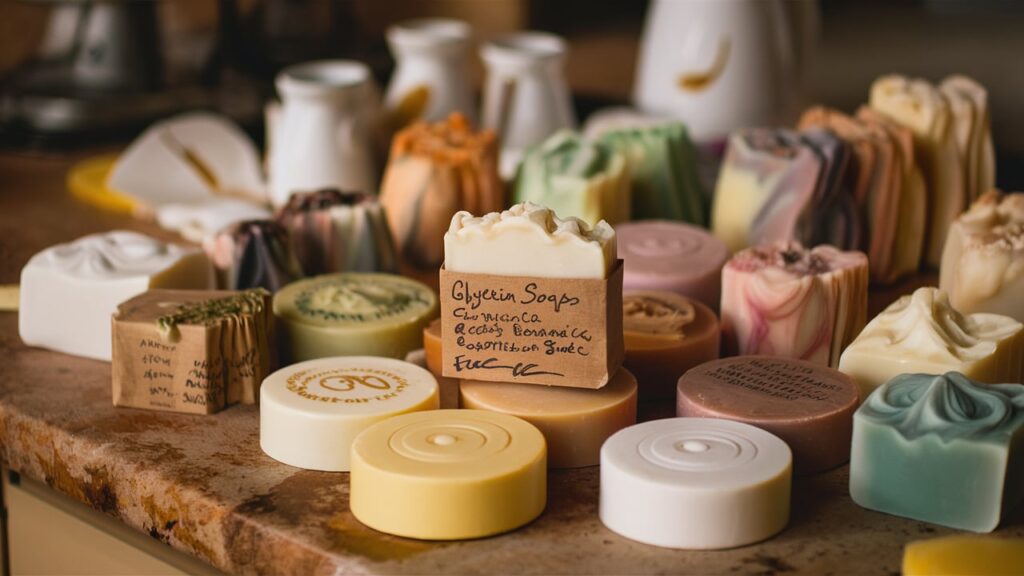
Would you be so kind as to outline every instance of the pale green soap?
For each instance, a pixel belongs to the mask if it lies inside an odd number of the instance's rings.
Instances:
[[[850,492],[854,501],[863,507],[891,514],[965,530],[988,533],[997,527],[1001,518],[1024,498],[1024,384],[979,384],[954,371],[943,375],[907,374],[897,376],[874,391],[855,414],[850,467]]]

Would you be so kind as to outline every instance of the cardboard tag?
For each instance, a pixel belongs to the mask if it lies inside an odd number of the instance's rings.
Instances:
[[[452,378],[598,389],[604,386],[623,361],[624,351],[622,335],[622,259],[618,261],[607,279],[540,278],[451,272],[442,267],[440,277],[443,376]]]

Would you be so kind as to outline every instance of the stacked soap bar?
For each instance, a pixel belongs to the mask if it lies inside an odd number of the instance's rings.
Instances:
[[[678,220],[698,225],[706,225],[706,211],[697,172],[696,152],[684,126],[676,121],[649,126],[615,129],[602,134],[598,140],[625,155],[628,161],[632,192],[632,218],[637,219],[661,219]]]
[[[838,369],[857,379],[864,396],[899,374],[919,372],[930,374],[940,374],[950,371],[960,372],[973,379],[988,383],[1021,382],[1024,363],[1024,325],[1010,317],[987,313],[963,314],[951,305],[947,294],[939,289],[926,287],[900,298],[872,320],[842,354]]]
[[[205,240],[203,246],[216,270],[218,287],[223,289],[238,290],[260,287],[275,292],[285,285],[302,277],[301,267],[293,251],[285,228],[271,220],[248,220],[231,225]]]
[[[260,384],[272,366],[273,342],[269,292],[259,289],[242,292],[163,290],[149,290],[119,305],[112,321],[113,353],[113,405],[182,412],[210,414],[234,403],[256,403]]]
[[[948,292],[952,305],[963,313],[984,312],[1003,314],[1024,322],[1024,228],[1024,193],[1002,194],[992,189],[982,195],[968,211],[958,217],[949,230],[940,268],[940,288]]]
[[[750,246],[780,241],[798,241],[810,246],[827,243],[846,249],[859,248],[861,232],[860,218],[844,177],[851,152],[845,142],[830,132],[819,130],[810,130],[801,134],[786,129],[747,129],[732,134],[717,186],[712,216],[712,231],[734,252]]]
[[[313,275],[340,272],[398,272],[397,256],[382,206],[373,195],[354,192],[342,192],[335,189],[326,189],[315,192],[292,194],[288,202],[275,213],[275,220],[287,230],[292,248],[305,275]]]
[[[613,224],[630,220],[630,182],[626,156],[602,142],[588,142],[572,131],[560,131],[551,136],[543,143],[527,151],[517,173],[513,196],[515,202],[529,201],[546,206],[561,215],[580,218],[592,226],[603,220]]]
[[[758,354],[796,358],[834,367],[838,364],[840,354],[865,325],[867,312],[868,262],[864,254],[856,251],[844,252],[828,245],[807,249],[797,244],[779,244],[745,249],[733,256],[723,269],[721,313],[723,344],[729,352],[747,355]]]
[[[801,130],[826,129],[845,141],[851,153],[851,160],[843,176],[843,181],[852,194],[863,222],[865,235],[859,248],[868,254],[872,281],[881,284],[890,283],[918,269],[924,240],[926,193],[920,170],[914,156],[911,131],[866,108],[860,110],[855,118],[825,107],[814,107],[804,113],[798,125]]]
[[[927,189],[928,224],[924,261],[935,268],[939,265],[948,229],[956,217],[975,199],[993,186],[995,171],[986,91],[983,87],[966,77],[958,76],[947,78],[937,87],[924,80],[892,75],[881,77],[873,83],[870,93],[870,106],[881,114],[910,129],[914,136],[915,154],[922,166]]]
[[[436,268],[443,260],[443,237],[453,215],[460,210],[481,213],[501,210],[505,204],[504,188],[498,173],[498,142],[493,131],[475,132],[463,116],[454,113],[445,121],[431,124],[417,123],[399,132],[392,141],[390,157],[381,187],[380,196],[399,254],[407,263],[424,268]]]
[[[855,414],[850,473],[850,493],[856,504],[874,510],[976,532],[994,531],[1003,516],[1024,499],[1024,386],[1017,384],[977,384],[960,373],[951,372],[944,375],[902,374],[885,383],[872,394]]]
[[[43,347],[70,354],[109,361],[111,357],[111,315],[120,303],[151,288],[209,289],[213,287],[213,276],[209,260],[201,251],[167,244],[145,235],[125,230],[87,236],[70,243],[53,246],[33,256],[21,272],[19,333],[25,344]]]

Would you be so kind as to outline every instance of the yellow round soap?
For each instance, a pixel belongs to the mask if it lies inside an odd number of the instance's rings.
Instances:
[[[288,284],[275,294],[273,305],[275,315],[280,321],[285,353],[292,362],[325,357],[357,355],[386,357],[402,359],[410,352],[422,347],[424,327],[439,314],[437,295],[428,287],[417,281],[391,274],[365,273],[343,273],[312,277]]]
[[[378,423],[366,429],[353,442],[351,452],[350,509],[359,521],[378,531],[405,537],[432,540],[450,540],[484,537],[515,529],[533,520],[543,511],[546,501],[546,450],[544,437],[536,427],[514,416],[477,410],[435,410],[401,415]]]

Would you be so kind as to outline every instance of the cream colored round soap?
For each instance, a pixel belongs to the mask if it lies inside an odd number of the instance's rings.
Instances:
[[[436,410],[402,415],[379,423],[365,430],[351,446],[350,509],[358,520],[376,530],[400,536],[432,540],[449,540],[484,537],[515,529],[533,520],[543,511],[546,501],[546,451],[544,437],[536,427],[514,416],[478,410]]]
[[[267,455],[286,464],[307,469],[327,471],[349,471],[350,446],[358,434],[376,422],[408,412],[437,409],[439,405],[438,382],[427,370],[406,362],[387,358],[354,356],[317,359],[288,366],[273,373],[263,381],[260,392],[260,445]]]
[[[534,425],[543,433],[548,445],[548,465],[553,468],[572,468],[598,465],[600,461],[600,449],[606,439],[619,430],[636,423],[637,405],[637,379],[625,368],[618,370],[606,386],[599,389],[589,389],[461,380],[459,388],[461,407],[505,413],[520,417]]]
[[[439,314],[437,296],[430,288],[419,282],[396,275],[368,273],[341,273],[304,279],[287,285],[275,294],[273,308],[282,330],[285,354],[293,361],[334,356],[361,355],[378,356],[402,359],[411,351],[422,348],[424,327]]]

